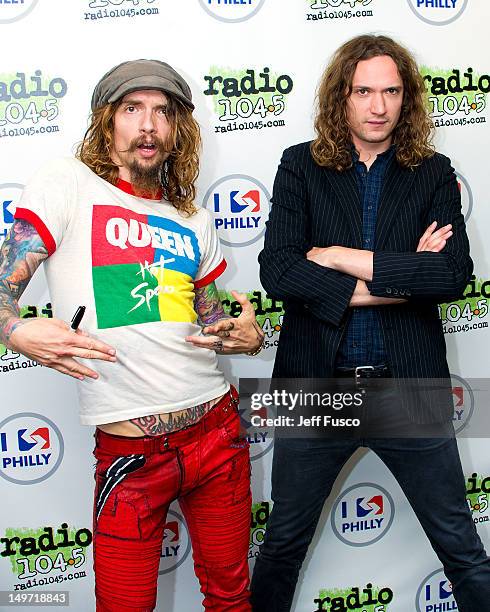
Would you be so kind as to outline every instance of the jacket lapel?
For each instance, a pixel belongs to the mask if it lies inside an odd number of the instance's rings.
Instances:
[[[393,158],[387,169],[378,210],[376,226],[376,235],[375,246],[376,250],[382,249],[385,243],[394,222],[397,217],[399,207],[404,205],[416,171],[403,168],[398,164],[395,158]]]
[[[346,224],[348,225],[352,235],[354,248],[361,248],[362,242],[362,211],[357,180],[354,167],[342,172],[326,169],[324,171],[334,190],[337,196],[339,204],[339,212],[344,215]]]

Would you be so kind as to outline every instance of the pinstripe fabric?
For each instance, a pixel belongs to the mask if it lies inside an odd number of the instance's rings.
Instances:
[[[362,226],[361,207],[354,169],[340,173],[320,167],[312,160],[308,142],[289,148],[284,152],[274,183],[272,206],[265,236],[264,248],[259,257],[261,283],[270,296],[284,300],[285,313],[273,376],[278,377],[323,377],[332,375],[334,361],[349,315],[348,305],[357,279],[306,260],[305,254],[312,246],[323,247],[334,245],[362,248]],[[448,159],[439,153],[412,171],[403,169],[393,159],[387,170],[378,211],[372,293],[379,296],[408,298],[407,304],[378,307],[388,362],[395,377],[447,377],[446,347],[437,308],[438,302],[460,297],[473,270],[455,175]],[[415,253],[419,238],[433,219],[440,224],[452,223],[454,233],[442,253]]]

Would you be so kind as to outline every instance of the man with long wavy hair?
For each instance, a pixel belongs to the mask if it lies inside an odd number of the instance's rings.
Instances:
[[[356,412],[367,434],[347,433],[341,438],[325,431],[323,437],[276,437],[272,473],[273,508],[252,580],[252,605],[254,612],[286,612],[291,608],[299,572],[334,481],[350,455],[359,447],[368,447],[382,459],[400,484],[443,566],[461,612],[488,609],[490,598],[490,561],[477,534],[465,496],[465,482],[451,421],[453,412],[443,331],[436,304],[460,298],[472,273],[472,268],[456,176],[448,158],[435,152],[431,142],[433,127],[425,102],[425,86],[414,59],[406,49],[386,36],[362,35],[347,42],[336,51],[319,84],[315,140],[285,150],[274,182],[273,203],[260,260],[262,284],[270,296],[284,300],[285,312],[273,376],[280,379],[331,378],[344,388],[368,391],[391,379],[437,379],[443,386],[433,402],[428,381],[426,397],[418,386],[415,406],[409,396],[392,393],[386,386]]]
[[[214,281],[226,267],[210,213],[194,204],[200,142],[199,127],[193,117],[191,91],[182,76],[165,63],[153,59],[121,63],[103,75],[92,96],[92,120],[75,159],[60,159],[46,165],[26,186],[9,235],[0,249],[0,340],[10,348],[79,380],[81,423],[96,426],[96,484],[94,510],[94,563],[98,612],[146,612],[154,609],[162,541],[170,531],[178,538],[178,525],[165,524],[169,503],[179,498],[194,549],[195,566],[207,611],[250,611],[247,558],[251,499],[248,442],[240,437],[237,391],[227,383],[218,368],[216,353],[257,353],[264,337],[255,320],[253,305],[243,295],[235,294],[243,309],[238,319],[226,318]],[[38,266],[44,261],[56,319],[21,319],[17,302]],[[66,322],[80,305],[85,306],[84,331],[73,331]],[[99,360],[95,372],[89,360]]]

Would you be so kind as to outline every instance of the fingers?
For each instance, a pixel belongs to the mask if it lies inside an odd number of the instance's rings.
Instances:
[[[318,254],[318,249],[315,247],[306,253],[306,258],[311,261],[314,261],[316,257]]]
[[[428,239],[424,248],[425,251],[438,252],[442,250],[446,244],[448,239],[453,235],[453,232],[449,230],[443,232],[440,230]]]
[[[429,248],[424,249],[427,251],[434,252],[439,252],[443,250],[447,242],[445,239],[440,239],[429,247]]]
[[[255,310],[252,304],[249,300],[246,294],[242,294],[232,289],[231,293],[235,299],[242,307],[242,312],[240,316],[243,315],[249,316],[251,315],[255,316]]]
[[[425,249],[426,243],[429,238],[433,233],[434,232],[436,227],[437,227],[437,223],[438,222],[434,221],[428,227],[421,237],[418,244],[417,248],[417,252],[423,251]]]
[[[202,348],[214,351],[219,354],[233,354],[245,352],[248,348],[242,346],[240,342],[232,339],[224,340],[218,336],[209,336],[205,337],[201,336],[187,336],[184,340],[198,348]]]
[[[427,242],[430,243],[431,241],[432,240],[444,237],[448,234],[452,234],[452,226],[453,225],[449,224],[440,228],[436,231],[428,238]]]
[[[73,358],[94,359],[116,362],[115,349],[105,343],[95,339],[82,330],[70,331],[68,324],[58,319],[34,318],[15,329],[15,349],[44,366],[49,367],[79,380],[89,377],[93,379],[98,379],[98,373]]]
[[[186,342],[190,343],[199,348],[204,348],[218,352],[224,352],[226,347],[223,340],[218,336],[187,336],[185,339]]]
[[[453,234],[451,224],[446,225],[435,231],[438,222],[433,222],[427,229],[421,238],[417,247],[417,252],[427,251],[438,252],[443,249],[447,241]]]
[[[66,368],[62,366],[59,366],[55,368],[51,368],[61,373],[72,377],[83,382],[84,378],[81,374],[79,374],[70,371]]]
[[[239,317],[235,318],[221,320],[215,324],[206,326],[202,329],[203,335],[189,336],[185,338],[186,342],[190,343],[199,348],[206,348],[217,352],[226,354],[247,353],[256,349],[263,342],[264,334],[256,320],[254,307],[246,295],[235,291],[230,292],[234,298],[242,306],[242,311]]]
[[[261,327],[259,325],[255,319],[252,323],[253,326],[258,336],[258,339],[263,340],[265,336],[265,334]]]
[[[100,353],[109,356],[113,356],[117,353],[114,348],[100,341],[93,338],[85,333],[80,334],[70,334],[70,336],[67,340],[70,345],[76,348],[80,348],[85,349],[89,352]],[[84,355],[79,355],[77,356],[88,358],[101,358],[99,357],[87,357]]]
[[[186,336],[185,341],[190,343],[197,347],[204,348],[212,349],[217,341],[222,341],[220,337],[215,335],[204,336],[200,335],[201,336]]]
[[[91,337],[85,332],[77,333],[68,332],[67,337],[62,339],[58,347],[52,347],[51,357],[50,361],[56,364],[57,360],[63,358],[72,358],[74,357],[86,359],[94,359],[112,362],[118,361],[115,355],[115,349],[106,344]],[[94,371],[87,369],[86,375]],[[50,363],[50,368],[55,366]],[[77,363],[73,359],[72,363]]]
[[[215,351],[220,354],[230,354],[247,353],[255,350],[262,344],[265,334],[255,320],[251,324],[236,326],[233,332],[226,332],[230,335],[224,336],[220,334],[204,336],[203,335],[187,336],[185,341],[199,348],[204,348]]]
[[[73,347],[71,351],[71,356],[76,357],[87,359],[94,359],[107,361],[112,362],[116,362],[117,360],[116,356],[96,350],[82,349],[83,348]]]
[[[436,227],[437,227],[437,221],[433,221],[428,227],[422,236],[421,239],[426,239],[434,232]]]
[[[230,335],[229,332],[235,328],[235,324],[233,319],[223,319],[215,324],[204,327],[202,331],[205,334],[222,335],[226,337]]]
[[[51,363],[50,367],[62,373],[70,376],[78,380],[83,380],[87,377],[96,380],[99,376],[95,371],[79,363],[75,359],[68,357],[58,358],[57,362]]]

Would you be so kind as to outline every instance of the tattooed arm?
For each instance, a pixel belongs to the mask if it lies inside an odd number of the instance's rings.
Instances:
[[[241,353],[251,353],[260,349],[264,338],[264,333],[256,321],[254,307],[245,295],[232,291],[232,295],[241,305],[242,311],[239,317],[231,318],[225,314],[215,283],[213,282],[206,286],[196,290],[195,307],[200,322],[206,325],[203,329],[204,336],[186,336],[186,341],[191,343],[198,347],[212,349],[220,353],[230,354]]]
[[[12,350],[23,354],[40,363],[81,380],[86,376],[97,378],[97,373],[77,362],[73,357],[77,357],[115,361],[115,350],[103,343],[91,338],[81,332],[71,333],[67,323],[56,319],[36,318],[20,319],[18,300],[38,267],[48,256],[47,250],[40,236],[31,224],[22,220],[16,220],[0,249],[0,341]]]
[[[16,220],[12,226],[10,231],[0,249],[0,341],[7,346],[12,334],[20,325],[27,323],[27,319],[21,319],[19,310],[18,301],[37,268],[48,255],[45,245],[32,225],[22,220]]]
[[[195,293],[194,307],[198,316],[199,323],[203,325],[212,325],[223,319],[230,319],[231,317],[225,313],[218,292],[217,288],[214,282],[213,282],[205,286],[196,290]]]

